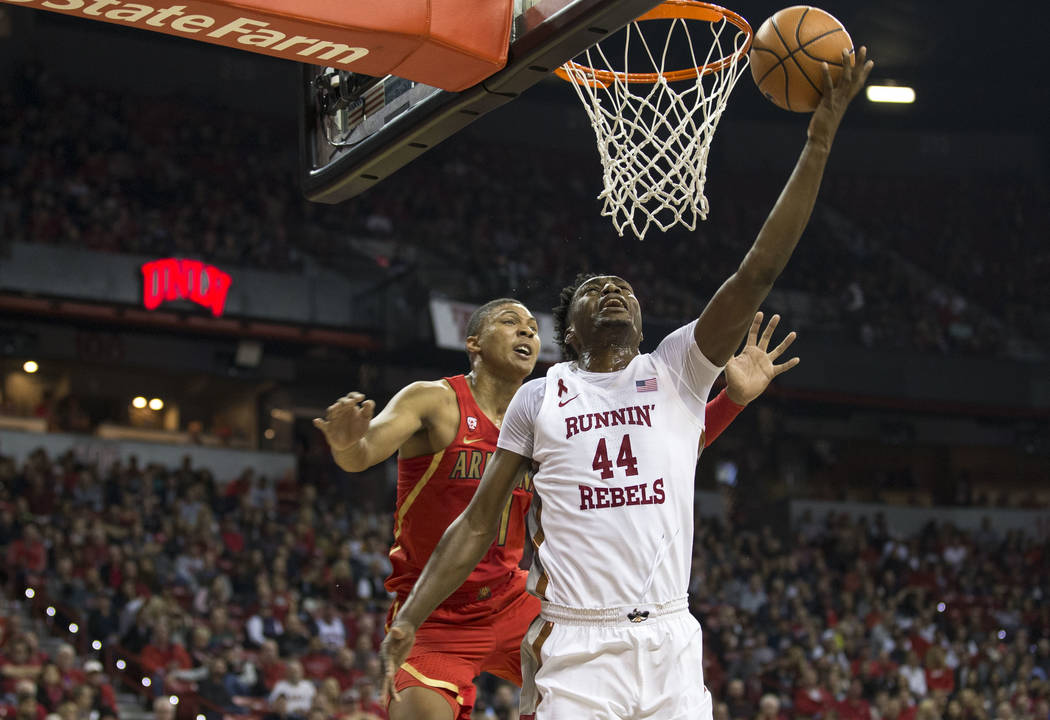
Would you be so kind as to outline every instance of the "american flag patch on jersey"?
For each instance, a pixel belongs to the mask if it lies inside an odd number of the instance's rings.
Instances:
[[[657,390],[657,380],[655,377],[644,380],[636,380],[636,392],[649,392]]]

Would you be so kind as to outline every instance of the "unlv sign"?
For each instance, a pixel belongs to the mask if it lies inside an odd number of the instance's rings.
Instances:
[[[215,267],[195,260],[168,258],[143,264],[141,268],[143,276],[143,305],[150,310],[155,310],[162,302],[186,299],[209,309],[215,317],[221,317],[232,280],[229,275]]]

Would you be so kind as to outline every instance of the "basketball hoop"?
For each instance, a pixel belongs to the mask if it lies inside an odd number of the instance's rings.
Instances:
[[[695,231],[697,219],[707,219],[708,203],[704,190],[708,152],[728,97],[745,67],[753,33],[746,20],[734,12],[709,3],[692,0],[668,0],[628,25],[622,33],[607,38],[555,71],[557,75],[573,85],[592,123],[603,168],[602,215],[611,217],[620,237],[628,226],[641,241],[652,224],[665,231],[678,224]],[[703,49],[692,40],[701,22],[711,31],[710,46],[700,62]],[[684,53],[688,51],[688,67],[676,71],[664,68],[677,52],[685,63]],[[722,36],[729,27],[735,28],[731,42]],[[612,63],[610,55],[620,61],[619,41],[623,40],[622,62]]]

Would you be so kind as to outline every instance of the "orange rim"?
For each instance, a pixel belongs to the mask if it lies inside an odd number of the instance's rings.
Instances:
[[[655,84],[662,78],[670,82],[688,80],[708,74],[718,72],[740,60],[749,51],[753,36],[752,28],[743,17],[732,11],[713,4],[696,0],[665,0],[663,3],[638,18],[635,22],[663,19],[682,19],[712,22],[717,22],[723,19],[745,33],[746,39],[742,49],[708,64],[676,71],[647,73],[621,72],[597,69],[570,60],[565,65],[584,77],[573,77],[561,66],[554,73],[564,81],[582,84],[594,84],[606,87],[618,80],[622,82]]]

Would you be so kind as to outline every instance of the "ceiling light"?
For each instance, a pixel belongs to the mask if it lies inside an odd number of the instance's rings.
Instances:
[[[880,103],[890,103],[909,104],[914,102],[916,97],[914,89],[906,86],[884,85],[869,85],[866,89],[866,96],[869,101]]]

